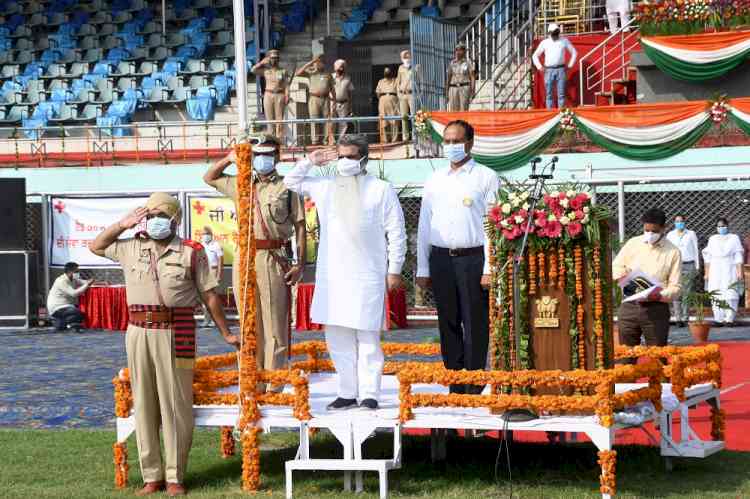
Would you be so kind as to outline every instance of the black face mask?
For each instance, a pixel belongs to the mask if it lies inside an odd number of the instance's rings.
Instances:
[[[556,30],[551,33],[551,37],[553,40],[557,40],[559,38],[560,32],[559,30]]]

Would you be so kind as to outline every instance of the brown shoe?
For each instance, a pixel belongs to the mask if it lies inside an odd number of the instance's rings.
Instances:
[[[182,484],[178,483],[168,483],[166,491],[168,496],[170,497],[183,496],[187,494],[187,492],[185,488]]]
[[[144,487],[135,493],[136,496],[144,496],[153,494],[165,490],[165,485],[164,481],[159,481],[157,482],[149,482],[145,483]]]

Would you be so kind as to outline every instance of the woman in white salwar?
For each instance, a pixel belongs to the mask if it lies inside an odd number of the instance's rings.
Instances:
[[[717,233],[711,236],[706,247],[702,252],[705,264],[705,272],[706,290],[711,291],[720,290],[720,298],[726,301],[732,309],[726,309],[713,305],[714,322],[718,325],[733,325],[739,302],[739,293],[734,283],[742,279],[743,247],[738,235],[729,233],[728,221],[724,218],[719,218],[717,225]]]

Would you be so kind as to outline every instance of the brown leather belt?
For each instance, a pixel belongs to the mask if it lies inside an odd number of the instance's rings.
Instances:
[[[451,257],[459,257],[480,254],[484,254],[484,247],[480,246],[468,248],[462,248],[452,249],[432,246],[432,252],[436,254],[440,254],[447,255]]]
[[[349,102],[349,100],[342,100],[344,101],[337,100],[336,103],[339,104],[344,104]]]
[[[164,307],[157,305],[132,305],[128,307],[129,309],[129,324],[143,328],[159,329],[186,328],[194,327],[193,307]]]
[[[404,94],[410,94],[408,95],[412,94],[412,91],[411,90],[405,91],[407,90],[402,90],[401,93]]]
[[[262,250],[281,249],[284,245],[284,241],[279,239],[274,240],[256,240],[256,249]]]
[[[172,313],[171,308],[167,310],[151,311],[129,311],[129,322],[134,323],[172,323]]]
[[[384,96],[397,96],[397,94],[395,93],[384,93],[380,95]]]
[[[311,91],[311,96],[317,97],[320,98],[325,98],[330,94],[320,94],[312,93]]]
[[[267,90],[269,89],[265,90],[265,93],[272,94],[281,94],[285,93],[285,90],[273,91],[275,90]]]

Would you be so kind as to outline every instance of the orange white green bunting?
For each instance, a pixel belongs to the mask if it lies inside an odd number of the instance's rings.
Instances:
[[[750,31],[733,31],[729,32],[707,33],[686,35],[641,37],[640,42],[645,53],[654,63],[658,68],[676,79],[687,81],[704,81],[720,77],[735,68],[744,63],[750,54]]]

